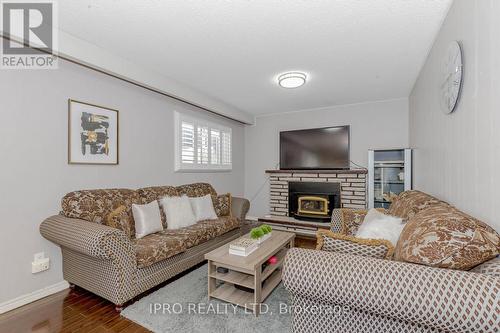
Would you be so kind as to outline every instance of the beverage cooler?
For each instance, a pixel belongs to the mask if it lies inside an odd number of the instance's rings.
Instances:
[[[392,201],[395,196],[404,191],[412,189],[412,149],[390,149],[386,150],[369,150],[368,155],[368,208],[389,208]]]

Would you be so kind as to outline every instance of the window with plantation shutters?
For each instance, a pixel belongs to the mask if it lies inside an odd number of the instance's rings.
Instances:
[[[212,123],[202,119],[198,119],[175,112],[175,134],[176,144],[175,169],[178,171],[187,170],[232,170],[232,137],[231,129],[218,124]]]

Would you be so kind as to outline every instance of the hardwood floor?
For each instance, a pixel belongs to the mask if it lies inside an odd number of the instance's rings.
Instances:
[[[80,288],[76,287],[75,289],[68,289],[29,304],[1,315],[0,316],[0,333],[23,333],[27,332],[44,333],[66,332],[71,333],[107,333],[118,332],[129,333],[150,332],[146,329],[123,317],[115,311],[114,304]],[[295,243],[297,247],[308,248],[314,248],[316,241],[313,239],[297,237]],[[203,263],[137,297],[137,299],[157,290],[204,264]]]
[[[46,333],[59,332],[88,332],[92,333],[125,332],[133,333],[140,332],[149,332],[148,330],[128,320],[115,311],[115,306],[111,303],[91,293],[77,287],[74,289],[68,289],[17,309],[9,312],[0,316],[0,333],[9,332],[15,333],[34,332]]]

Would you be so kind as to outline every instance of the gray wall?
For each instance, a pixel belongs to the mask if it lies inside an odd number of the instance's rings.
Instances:
[[[162,96],[102,74],[62,61],[59,70],[1,71],[0,78],[1,121],[0,126],[0,150],[2,157],[0,168],[0,198],[1,224],[0,241],[2,252],[0,259],[0,303],[62,281],[60,249],[41,237],[38,228],[41,221],[46,217],[58,213],[62,196],[67,192],[79,189],[122,187],[136,188],[149,185],[180,184],[198,181],[209,181],[219,192],[231,192],[235,195],[242,195],[244,186],[244,132],[242,126],[221,118],[216,119],[233,128],[233,172],[205,173],[174,173],[174,141],[173,110],[208,116],[206,114]],[[120,113],[120,166],[80,166],[67,164],[67,98],[71,98],[119,109]],[[51,270],[34,275],[30,273],[33,254],[44,250],[50,257],[52,264]]]
[[[443,199],[500,230],[500,173],[500,82],[497,77],[500,73],[500,39],[497,34],[500,29],[500,0],[455,0],[453,4],[410,96],[410,143],[415,149],[415,187]],[[457,108],[453,114],[447,116],[441,112],[439,102],[439,86],[441,82],[442,64],[449,42],[455,40],[460,41],[463,47],[464,65],[464,81],[462,95]]]
[[[402,99],[394,100],[369,103],[355,104],[258,117],[255,125],[245,127],[245,157],[246,164],[245,179],[245,197],[252,200],[250,212],[250,216],[262,216],[269,213],[269,187],[265,170],[270,169],[276,169],[279,161],[279,132],[285,130],[301,129],[345,125],[351,125],[351,160],[356,163],[367,167],[367,149],[408,147],[408,99]]]

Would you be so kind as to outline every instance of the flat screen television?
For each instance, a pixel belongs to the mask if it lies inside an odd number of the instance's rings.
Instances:
[[[285,170],[294,169],[349,169],[350,165],[350,126],[333,127],[287,131],[280,132],[280,168]]]

